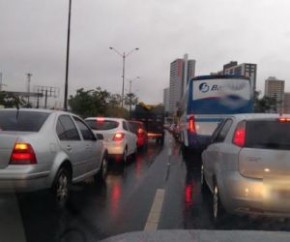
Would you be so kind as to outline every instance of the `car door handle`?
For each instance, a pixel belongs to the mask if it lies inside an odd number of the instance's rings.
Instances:
[[[68,151],[72,150],[72,148],[69,144],[66,148]]]

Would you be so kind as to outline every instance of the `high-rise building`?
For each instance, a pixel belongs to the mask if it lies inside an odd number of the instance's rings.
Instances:
[[[257,64],[246,63],[238,64],[238,62],[236,61],[232,61],[227,64],[224,65],[223,68],[222,74],[227,75],[237,75],[246,77],[250,79],[251,89],[252,87],[253,92],[253,94],[256,89],[256,85],[257,71]]]
[[[284,108],[283,113],[285,113],[290,114],[290,92],[285,92],[284,95],[284,105],[283,110]]]
[[[170,113],[174,113],[177,109],[183,95],[185,89],[190,79],[194,77],[195,75],[195,60],[188,60],[188,56],[189,55],[185,54],[183,59],[177,59],[170,64],[170,76],[169,97],[169,111]]]
[[[276,100],[276,111],[279,112],[283,112],[283,105],[284,95],[285,81],[283,80],[279,80],[275,77],[269,77],[269,78],[265,80],[265,96],[273,98]]]

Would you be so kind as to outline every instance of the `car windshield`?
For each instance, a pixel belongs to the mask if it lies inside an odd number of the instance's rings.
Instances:
[[[110,130],[115,129],[119,126],[119,122],[110,120],[86,120],[86,122],[89,126],[91,129],[96,130]]]
[[[0,130],[5,131],[15,131],[34,132],[38,132],[49,115],[49,113],[41,112],[33,112],[17,110],[10,111],[6,111],[0,110]]]
[[[192,240],[216,241],[215,235],[231,235],[230,241],[247,239],[249,234],[277,235],[277,241],[284,235],[290,241],[290,6],[290,0],[0,0],[0,242],[93,242],[116,236],[120,242],[130,233],[140,232],[145,236],[134,241],[146,241],[149,235],[157,236],[156,241],[181,241],[188,236]],[[190,231],[202,232],[212,238],[193,236]]]

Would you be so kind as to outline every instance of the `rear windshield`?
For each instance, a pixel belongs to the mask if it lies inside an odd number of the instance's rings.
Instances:
[[[24,111],[10,110],[4,110],[0,111],[0,130],[5,131],[14,131],[33,132],[38,132],[49,115],[49,113],[43,112]]]
[[[279,149],[285,150],[286,149],[290,149],[290,122],[281,122],[277,120],[262,120],[264,121],[258,120],[260,121],[247,121],[246,126],[246,144],[245,146],[250,148]]]
[[[120,124],[116,121],[110,120],[86,120],[86,122],[91,129],[96,130],[109,130],[117,128],[119,125]]]

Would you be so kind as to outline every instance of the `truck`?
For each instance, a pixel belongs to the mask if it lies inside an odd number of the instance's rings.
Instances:
[[[149,105],[142,102],[138,104],[137,104],[134,111],[133,111],[131,119],[134,120],[143,122],[148,135],[148,139],[153,139],[157,142],[155,143],[163,144],[164,142],[164,120],[165,122],[164,113],[164,109],[162,105]]]

